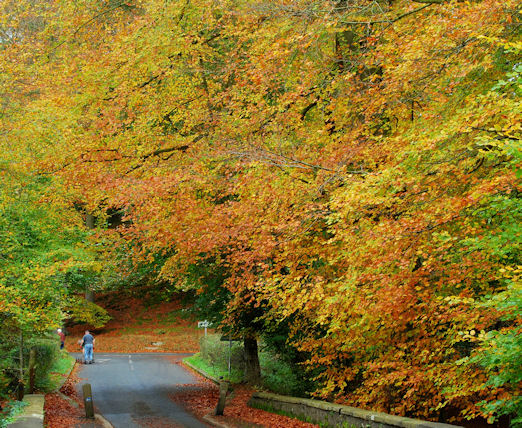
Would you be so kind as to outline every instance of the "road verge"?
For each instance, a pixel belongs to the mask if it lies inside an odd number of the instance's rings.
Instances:
[[[188,361],[187,362],[187,357],[182,360],[183,365],[194,371],[205,378],[213,382],[219,386],[220,380],[215,377],[210,375],[203,370],[197,367]]]

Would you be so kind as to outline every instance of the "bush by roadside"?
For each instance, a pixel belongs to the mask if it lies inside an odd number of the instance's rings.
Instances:
[[[47,390],[51,385],[51,380],[50,376],[51,370],[60,358],[60,351],[57,339],[49,338],[35,338],[28,340],[24,349],[24,360],[29,362],[29,357],[30,349],[34,348],[36,352],[35,381],[35,388],[38,390]],[[25,384],[28,385],[28,373],[26,370],[25,377],[26,377]]]
[[[245,368],[245,358],[243,346],[241,342],[234,341],[230,347],[228,341],[220,341],[220,334],[210,334],[200,339],[200,353],[188,359],[190,363],[205,372],[216,378],[222,377],[234,383],[242,382]],[[283,395],[302,396],[307,391],[308,381],[304,379],[300,370],[284,359],[282,355],[276,353],[270,348],[266,346],[260,346],[260,352],[259,356],[262,375],[262,383],[265,388],[275,393]],[[228,364],[229,352],[231,363],[231,377],[228,372]]]
[[[43,392],[47,392],[52,390],[58,388],[64,375],[69,373],[74,363],[74,359],[68,355],[65,351],[60,351],[58,338],[51,334],[49,336],[43,337],[34,337],[26,339],[23,343],[22,355],[23,357],[24,384],[27,392],[27,387],[29,384],[29,362],[31,349],[35,349],[35,390]],[[19,373],[19,344],[15,342],[6,342],[5,340],[0,348],[4,351],[0,367],[0,397],[9,400],[14,394],[18,385]]]

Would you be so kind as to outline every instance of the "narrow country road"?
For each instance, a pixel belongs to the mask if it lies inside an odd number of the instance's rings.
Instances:
[[[81,379],[77,387],[82,397],[81,387],[85,383],[90,383],[92,387],[93,400],[96,409],[116,428],[160,428],[165,427],[178,428],[182,427],[193,428],[205,428],[209,426],[193,417],[169,398],[169,394],[177,390],[191,387],[183,385],[196,382],[194,376],[179,365],[172,362],[169,358],[184,357],[179,354],[109,354],[95,354],[95,364],[89,365],[82,365],[78,375]],[[79,353],[73,353],[73,357],[80,357]]]

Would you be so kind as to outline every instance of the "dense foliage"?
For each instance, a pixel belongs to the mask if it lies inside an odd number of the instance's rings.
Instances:
[[[133,266],[153,266],[158,286],[194,288],[212,306],[225,308],[216,318],[248,335],[284,330],[303,363],[314,373],[318,396],[358,406],[436,420],[481,416],[491,419],[518,411],[520,390],[520,307],[517,303],[520,287],[520,78],[519,5],[515,0],[446,1],[442,0],[222,0],[126,0],[42,1],[6,2],[2,11],[12,28],[2,32],[2,84],[15,100],[26,97],[13,129],[31,143],[32,169],[63,184],[67,196],[51,195],[52,203],[84,206],[103,223],[111,209],[125,214],[118,231],[103,239],[123,242],[113,257],[126,258],[122,272]],[[201,280],[217,269],[220,280]]]

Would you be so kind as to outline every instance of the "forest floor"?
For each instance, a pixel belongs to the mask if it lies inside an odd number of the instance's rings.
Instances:
[[[81,350],[78,343],[84,335],[85,330],[89,329],[96,339],[94,352],[119,352],[123,353],[164,352],[199,352],[199,339],[204,332],[197,329],[197,321],[184,310],[181,298],[174,298],[173,301],[147,304],[143,300],[133,297],[108,294],[97,298],[96,303],[106,309],[112,318],[103,329],[91,328],[85,325],[75,325],[66,329],[66,349],[70,352],[77,352]]]

